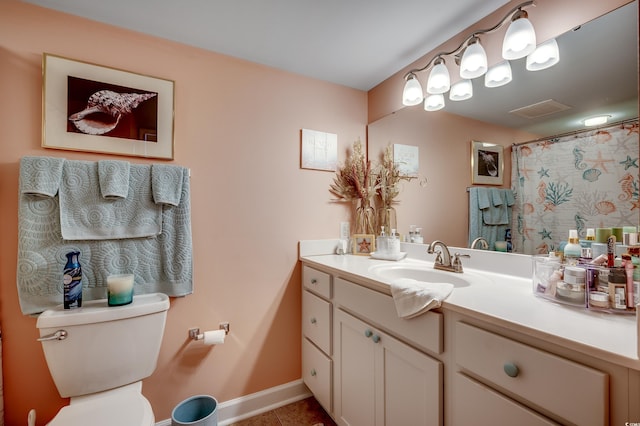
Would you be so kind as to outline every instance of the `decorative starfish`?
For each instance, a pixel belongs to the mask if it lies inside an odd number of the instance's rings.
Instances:
[[[359,244],[359,251],[363,253],[368,253],[370,250],[370,242],[365,238],[363,238]]]
[[[539,176],[542,180],[543,177],[550,177],[548,173],[549,171],[549,169],[545,169],[544,167],[540,167],[542,168],[537,172]]]
[[[552,239],[551,235],[551,231],[546,230],[546,228],[543,228],[543,230],[538,232],[538,233],[541,237],[541,239]]]
[[[638,168],[638,163],[637,165],[638,158],[634,159],[632,159],[628,154],[626,160],[619,162],[619,164],[624,165],[624,169],[627,170],[632,167],[634,167]]]
[[[610,162],[612,163],[615,161],[612,159],[608,159],[606,160],[602,158],[602,152],[598,150],[597,158],[595,159],[586,159],[583,161],[588,162],[592,162],[593,164],[592,168],[601,167],[604,172],[609,173],[606,167],[606,163]]]

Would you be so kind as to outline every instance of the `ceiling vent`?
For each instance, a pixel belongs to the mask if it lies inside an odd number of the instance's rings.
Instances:
[[[556,101],[552,99],[548,99],[534,104],[516,109],[509,112],[510,113],[524,118],[531,119],[542,117],[566,110],[571,109],[572,107]]]

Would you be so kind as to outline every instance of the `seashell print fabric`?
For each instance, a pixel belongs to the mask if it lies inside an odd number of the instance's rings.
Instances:
[[[569,229],[577,229],[581,240],[585,237],[587,228],[634,226],[638,224],[640,210],[639,193],[639,141],[638,120],[633,122],[569,136],[530,143],[514,147],[512,151],[512,189],[516,197],[516,203],[513,207],[512,236],[514,251],[527,254],[543,254],[559,249],[560,243],[567,240]]]

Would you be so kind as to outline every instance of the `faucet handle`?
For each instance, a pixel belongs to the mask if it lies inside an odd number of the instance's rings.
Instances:
[[[455,272],[463,272],[463,266],[460,257],[468,258],[472,257],[468,254],[462,254],[458,252],[457,251],[454,255],[453,261],[452,262],[452,266]]]

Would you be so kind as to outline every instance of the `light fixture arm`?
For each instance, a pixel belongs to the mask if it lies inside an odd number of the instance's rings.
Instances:
[[[421,72],[426,70],[433,65],[437,59],[447,56],[456,55],[464,49],[472,39],[477,38],[478,35],[483,34],[488,34],[494,32],[500,28],[511,18],[513,18],[515,13],[521,11],[524,7],[535,6],[535,0],[528,0],[514,7],[494,26],[488,29],[484,29],[475,31],[464,40],[456,49],[449,51],[444,51],[437,53],[423,68],[416,68],[409,71],[403,76],[406,81],[411,75],[415,75],[415,73]]]

